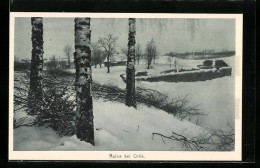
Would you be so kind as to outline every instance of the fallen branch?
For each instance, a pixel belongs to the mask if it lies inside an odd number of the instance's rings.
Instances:
[[[235,140],[234,133],[234,129],[232,129],[228,131],[218,130],[210,131],[209,133],[205,134],[201,134],[195,137],[189,137],[189,138],[185,136],[172,131],[172,135],[168,136],[158,133],[152,133],[152,139],[153,141],[155,135],[157,135],[161,137],[163,141],[164,145],[165,143],[164,138],[180,142],[182,143],[186,150],[197,151],[229,151],[234,150],[234,144]]]
[[[14,129],[22,126],[31,126],[35,125],[35,124],[34,120],[30,122],[27,121],[31,120],[27,117],[23,117],[19,119],[17,123],[15,118],[14,121]]]

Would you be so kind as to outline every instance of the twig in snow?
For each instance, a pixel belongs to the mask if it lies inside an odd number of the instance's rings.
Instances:
[[[138,125],[137,132],[138,134],[139,128],[140,126]]]
[[[130,133],[130,132],[126,130],[121,130],[128,133]]]
[[[166,136],[162,134],[158,133],[152,133],[152,140],[154,139],[154,135],[159,135],[162,139],[164,142],[163,138],[165,138],[176,141],[181,142],[183,146],[184,146],[186,150],[207,151],[229,151],[234,150],[235,137],[234,130],[231,126],[231,128],[229,131],[217,130],[211,130],[209,133],[205,134],[201,134],[195,137],[187,137],[181,134],[172,131],[172,135],[170,136]]]

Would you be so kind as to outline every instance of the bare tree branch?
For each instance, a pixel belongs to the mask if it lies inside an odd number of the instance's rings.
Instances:
[[[234,130],[231,126],[231,129],[226,131],[220,130],[211,130],[207,133],[197,135],[199,136],[192,137],[188,137],[181,134],[175,133],[177,132],[172,131],[172,134],[169,136],[164,135],[160,133],[152,133],[152,140],[154,139],[154,135],[157,135],[161,137],[164,144],[165,142],[163,139],[164,138],[180,142],[186,150],[197,151],[230,151],[234,150],[234,146],[235,138]]]
[[[100,44],[100,47],[104,49],[107,55],[107,66],[108,70],[107,73],[110,73],[110,58],[116,51],[116,42],[118,38],[113,36],[112,34],[107,34],[109,35],[104,36],[106,37],[100,38],[99,37],[98,44]]]

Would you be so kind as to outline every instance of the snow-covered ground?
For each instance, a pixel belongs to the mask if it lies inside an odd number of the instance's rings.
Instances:
[[[14,150],[22,151],[23,150],[80,150],[111,150],[109,151],[118,150],[135,150],[156,151],[160,150],[164,151],[171,150],[185,150],[180,143],[172,140],[164,139],[165,143],[163,141],[160,136],[155,135],[153,140],[152,137],[152,133],[160,133],[170,137],[172,131],[191,137],[206,133],[204,129],[187,121],[181,121],[173,116],[163,111],[142,105],[135,109],[132,107],[128,107],[121,103],[109,102],[105,102],[101,99],[97,100],[94,100],[93,104],[95,132],[95,148],[88,143],[78,140],[76,136],[69,136],[59,137],[54,130],[50,128],[40,127],[20,127],[14,130]]]
[[[193,106],[199,105],[199,109],[207,115],[207,116],[201,118],[201,126],[206,128],[223,129],[227,128],[227,123],[233,126],[235,117],[234,116],[234,108],[235,80],[234,73],[230,76],[226,76],[221,78],[217,78],[212,80],[192,82],[180,82],[176,83],[168,82],[155,82],[137,81],[135,86],[140,87],[153,89],[167,95],[171,98],[182,98],[187,95],[190,100],[190,105]],[[111,67],[109,75],[106,67],[100,68],[93,68],[93,80],[99,83],[104,84],[109,84],[125,89],[126,85],[120,77],[120,73],[121,74],[125,73],[126,67],[124,66],[114,66],[116,67]],[[146,64],[142,61],[140,65],[136,65],[136,71],[148,71],[148,74],[153,75],[161,74],[159,73],[164,70],[171,69],[169,65],[168,59],[166,56],[162,56],[155,62],[158,64],[154,65],[154,69],[146,70]],[[196,68],[196,66],[203,63],[203,60],[196,60],[180,59],[176,58],[177,64],[177,68]],[[223,60],[227,63],[232,67],[232,74],[234,72],[234,68],[235,56],[231,56],[233,57],[218,58]]]
[[[172,131],[187,136],[197,136],[206,132],[207,128],[218,129],[225,129],[227,121],[233,126],[234,122],[234,75],[206,81],[170,83],[172,82],[152,82],[138,81],[135,86],[155,89],[167,95],[172,98],[180,97],[181,98],[187,95],[190,99],[190,106],[198,105],[201,110],[208,115],[203,118],[201,126],[198,126],[188,121],[181,121],[170,114],[158,109],[140,104],[139,103],[137,109],[123,105],[125,104],[106,101],[100,99],[93,102],[94,110],[95,140],[96,146],[94,147],[87,143],[78,140],[76,136],[69,136],[59,137],[54,130],[50,128],[40,127],[21,127],[14,129],[14,150],[106,150],[148,150],[152,151],[161,150],[185,150],[181,144],[175,141],[164,139],[165,145],[161,137],[155,135],[152,141],[152,132],[155,132],[170,136]],[[125,73],[125,66],[118,66],[116,67],[111,67],[111,71],[108,75],[106,67],[98,68],[93,68],[93,81],[103,84],[110,84],[125,89],[125,84],[119,75]],[[162,57],[157,62],[153,69],[149,70],[148,74],[156,74],[163,70],[170,69],[167,63],[167,57]],[[184,68],[189,67],[196,67],[197,64],[202,64],[202,60],[185,60],[177,59],[178,64]],[[221,58],[234,68],[234,57]],[[136,71],[145,71],[145,64],[136,65]],[[16,114],[16,117],[24,116],[21,111],[21,114]],[[70,70],[73,72],[76,70]]]

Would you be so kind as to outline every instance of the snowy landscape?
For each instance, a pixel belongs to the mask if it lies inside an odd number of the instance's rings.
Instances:
[[[236,55],[218,58],[194,59],[190,55],[189,59],[183,59],[167,55],[167,51],[162,51],[163,47],[160,48],[159,42],[153,44],[153,39],[143,46],[142,54],[135,52],[134,63],[135,75],[139,72],[147,73],[147,77],[162,76],[162,71],[177,69],[169,74],[181,74],[180,69],[195,70],[201,72],[208,70],[198,69],[197,65],[201,65],[208,61],[223,60],[231,70],[231,75],[211,78],[207,80],[191,82],[176,82],[158,81],[154,82],[142,80],[137,80],[137,75],[134,81],[135,97],[136,104],[128,106],[125,99],[127,90],[127,75],[131,60],[131,46],[126,54],[115,44],[115,53],[111,57],[119,53],[124,56],[126,61],[121,63],[109,61],[112,66],[108,67],[109,53],[102,48],[104,38],[99,38],[96,46],[91,46],[92,61],[90,72],[92,78],[90,94],[93,98],[93,115],[94,145],[78,138],[79,131],[77,125],[80,114],[79,109],[79,88],[75,88],[76,84],[82,78],[77,78],[77,73],[81,71],[80,67],[76,72],[78,63],[74,65],[73,48],[69,52],[68,60],[62,62],[58,56],[53,56],[43,61],[42,79],[43,101],[41,112],[32,115],[27,101],[30,87],[30,63],[26,67],[19,57],[14,62],[14,124],[13,139],[14,151],[233,151],[235,141],[234,137],[235,121],[235,63]],[[149,44],[159,51],[154,51],[154,58],[149,58]],[[48,25],[45,30],[47,35],[54,32],[48,31]],[[140,61],[136,62],[138,54],[142,55]],[[48,49],[48,44],[44,44],[44,51]],[[196,22],[188,22],[196,27]],[[212,67],[214,72],[220,69]],[[96,33],[92,27],[92,34]],[[43,40],[49,39],[45,35]],[[29,53],[32,48],[28,47]],[[19,70],[17,65],[22,66]],[[114,41],[118,39],[111,37]],[[66,54],[65,46],[63,51]],[[141,39],[140,34],[137,39]]]
[[[187,150],[183,146],[181,142],[166,139],[162,140],[160,136],[156,136],[152,140],[152,133],[158,133],[170,135],[172,131],[188,136],[193,137],[202,135],[206,135],[208,130],[212,129],[229,130],[228,124],[234,127],[234,106],[229,106],[234,103],[234,87],[234,75],[211,80],[196,82],[181,82],[177,83],[161,82],[146,82],[140,81],[136,83],[138,87],[148,88],[156,90],[172,98],[188,96],[190,100],[189,106],[197,106],[206,115],[200,117],[200,121],[199,125],[186,120],[181,120],[162,110],[147,106],[140,103],[137,108],[127,107],[122,103],[105,101],[103,98],[94,100],[93,105],[95,129],[96,146],[94,147],[89,144],[79,140],[75,136],[59,136],[53,129],[44,127],[20,127],[14,130],[14,150],[106,150],[149,150],[153,151],[160,150]],[[125,66],[111,67],[111,73],[105,76],[102,74],[106,73],[106,68],[93,68],[93,81],[105,85],[110,85],[125,89],[125,84],[119,75],[125,70]],[[191,67],[201,62],[201,60],[179,60],[180,63],[184,62],[186,67]],[[20,111],[16,113],[17,120],[26,116],[25,111]],[[229,57],[224,60],[232,65],[234,57]],[[139,65],[136,69],[143,72],[145,65]],[[159,63],[167,65],[163,56]],[[75,73],[75,69],[69,69],[70,73]],[[151,69],[150,73],[156,73],[155,69]],[[164,69],[160,67],[159,71]],[[220,103],[220,106],[214,102]]]

